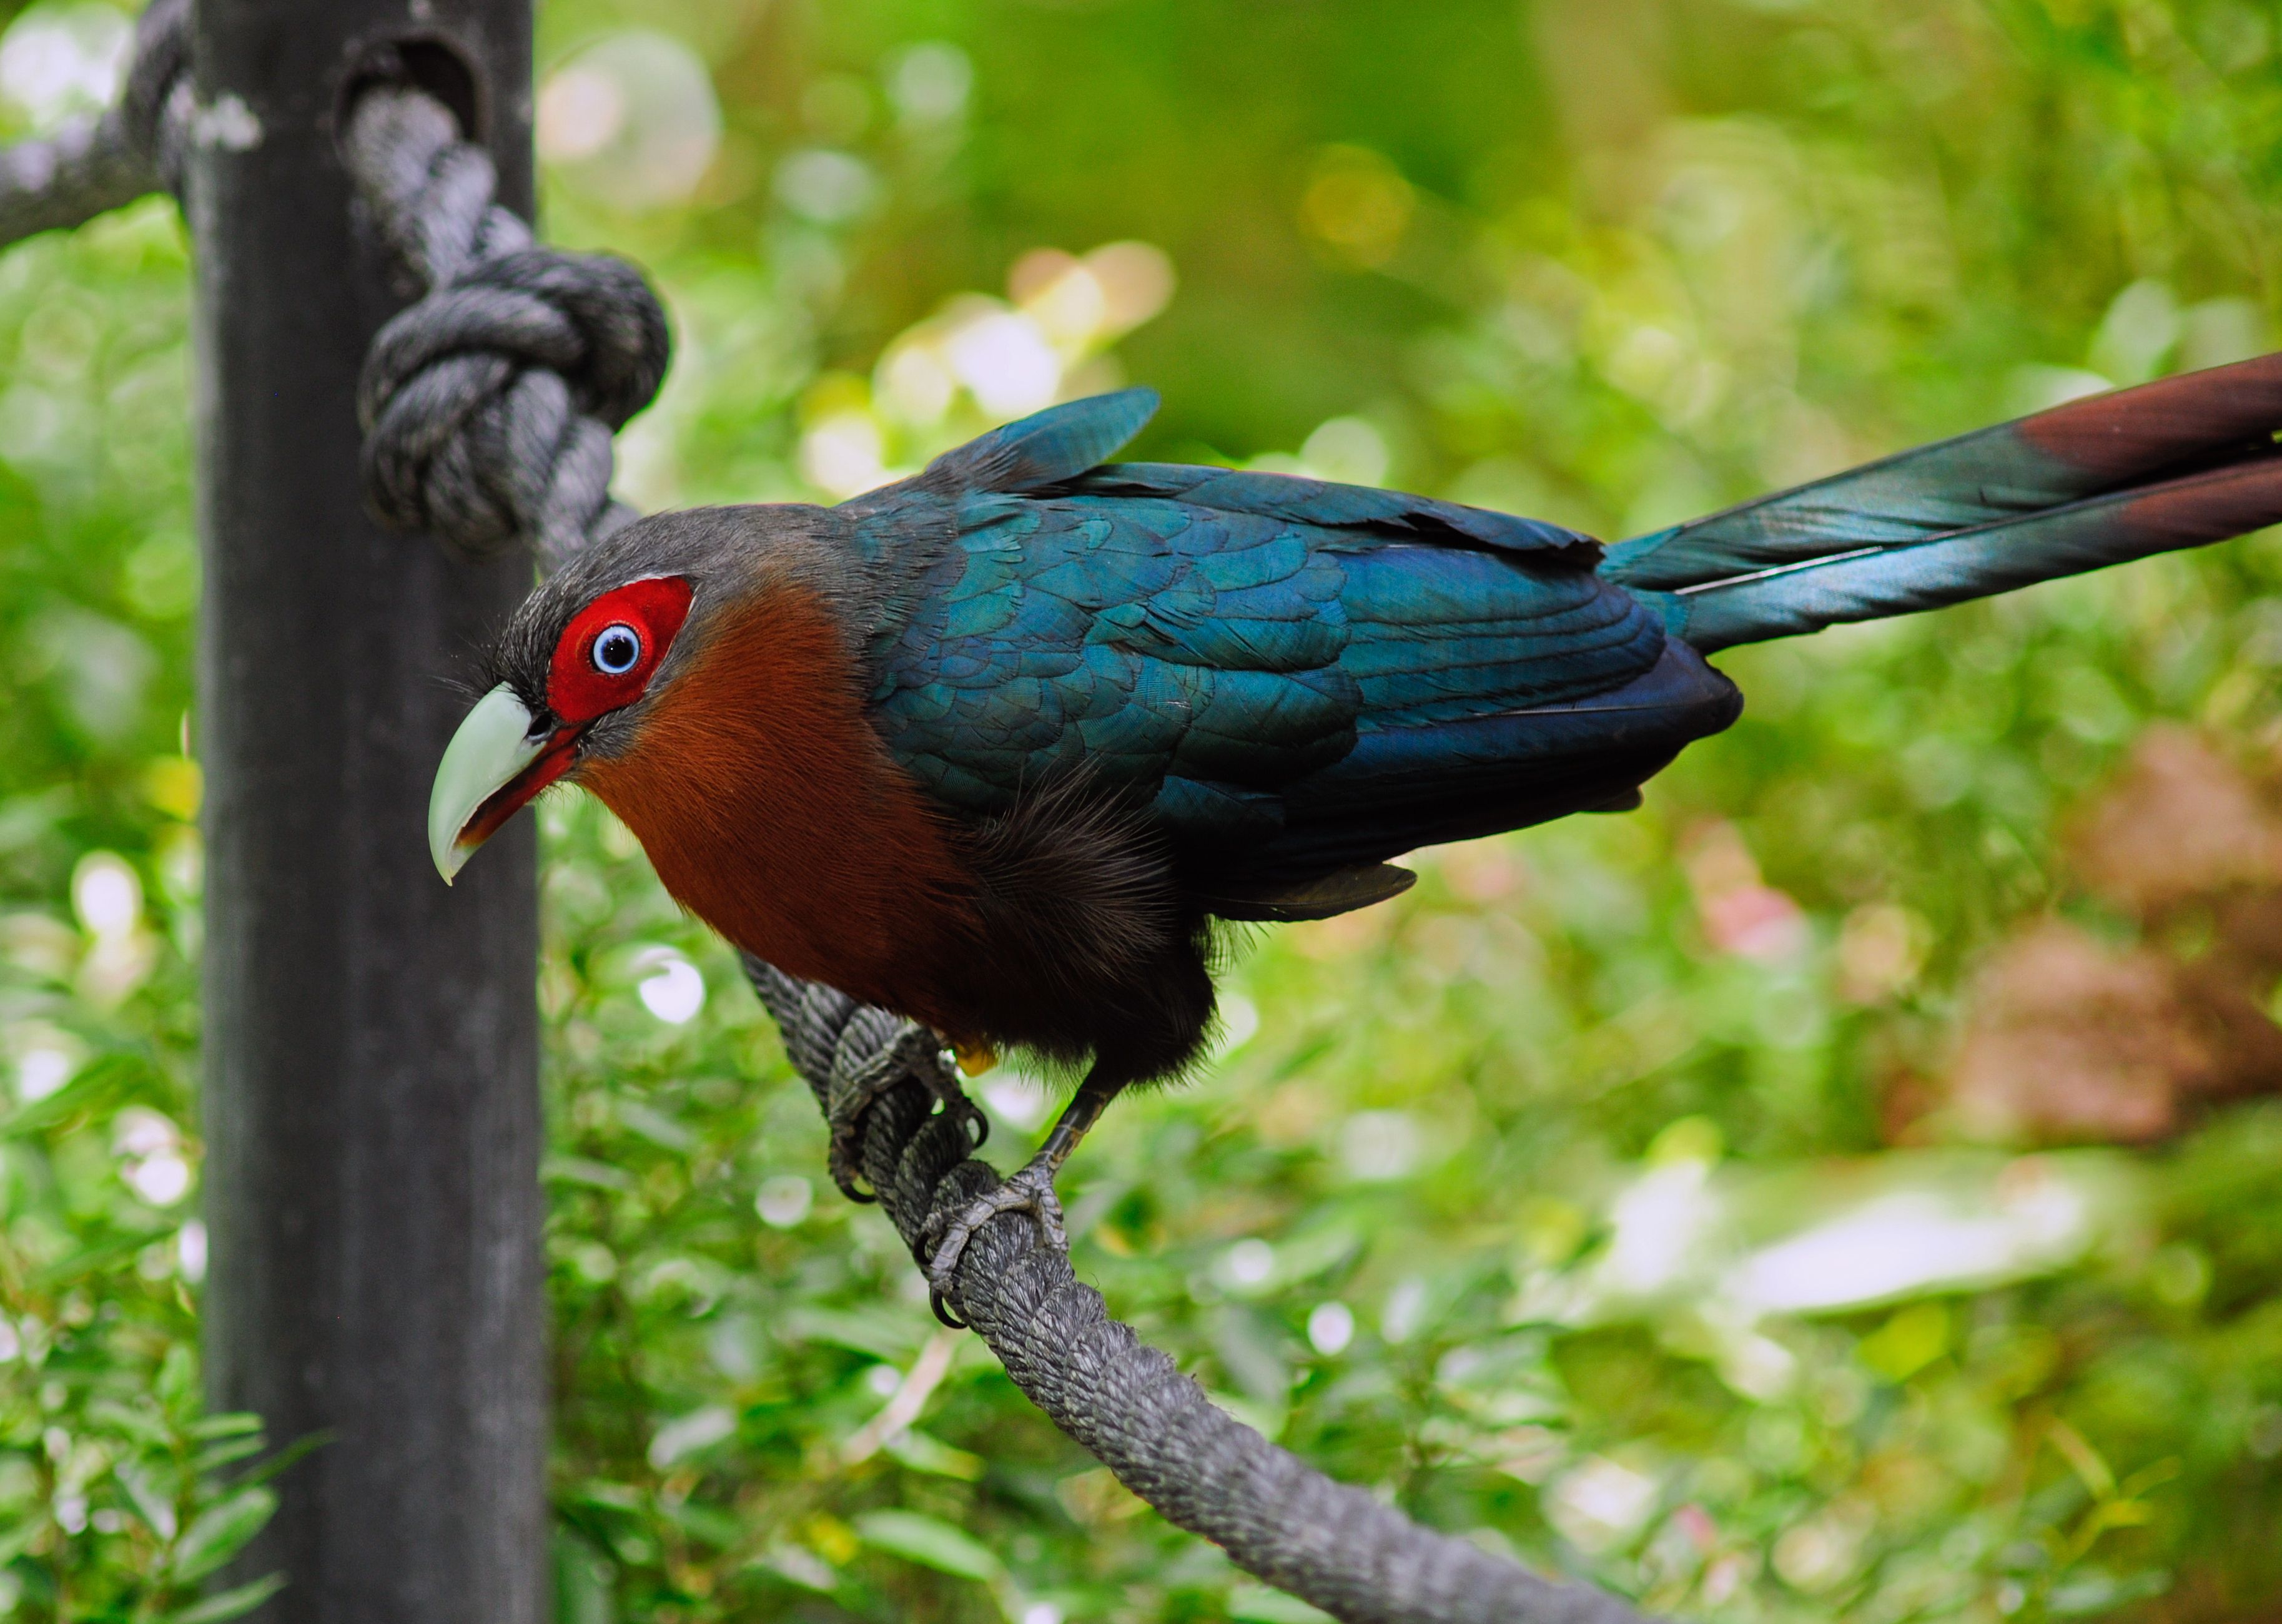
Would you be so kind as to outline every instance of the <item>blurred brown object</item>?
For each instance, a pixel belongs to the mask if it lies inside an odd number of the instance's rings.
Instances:
[[[2146,1141],[2175,1130],[2183,1097],[2207,1092],[2217,1069],[2217,1056],[2174,985],[2173,966],[2162,955],[2143,949],[2116,950],[2068,923],[2045,919],[2000,947],[1975,986],[1967,1036],[1948,1079],[1948,1107],[1957,1128],[1974,1138]]]
[[[1890,1096],[1888,1116],[1898,1137],[1919,1137],[1935,1123],[1969,1137],[2052,1142],[2150,1142],[2181,1130],[2199,1105],[2232,1096],[2282,1091],[2282,1029],[2268,1013],[2282,972],[2282,793],[2242,769],[2208,740],[2184,728],[2161,726],[2144,734],[2118,777],[2075,819],[2066,860],[2086,890],[2137,921],[2138,945],[2111,944],[2077,925],[2050,916],[2029,921],[1990,958],[1970,994],[1965,1038],[1947,1077],[1937,1084],[1906,1080]]]
[[[2078,818],[2069,847],[2071,867],[2092,893],[2143,918],[2242,886],[2282,883],[2282,823],[2268,793],[2203,738],[2183,726],[2151,727],[2140,737],[2118,779]]]

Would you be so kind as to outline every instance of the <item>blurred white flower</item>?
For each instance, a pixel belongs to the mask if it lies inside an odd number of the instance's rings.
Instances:
[[[2185,323],[2177,298],[2169,285],[2157,279],[2144,278],[2128,284],[2115,297],[2094,334],[2089,357],[2092,370],[2122,383],[2138,383],[2156,376],[2177,344]]]
[[[959,383],[939,349],[929,344],[913,344],[889,350],[881,361],[876,380],[880,406],[904,422],[922,426],[939,422],[947,414]]]
[[[2250,359],[2271,348],[2265,311],[2256,301],[2239,297],[2223,297],[2199,302],[2182,312],[2182,330],[2177,360],[2183,370],[2196,370]]]
[[[1052,247],[1034,250],[1017,259],[1008,276],[1009,295],[1068,360],[1079,358],[1155,316],[1168,304],[1176,282],[1171,261],[1162,250],[1145,242],[1125,241],[1103,245],[1081,257]]]
[[[1276,1256],[1273,1247],[1266,1241],[1248,1237],[1231,1245],[1222,1257],[1221,1271],[1227,1281],[1238,1288],[1248,1288],[1264,1284],[1275,1272]]]
[[[1316,476],[1330,482],[1378,486],[1387,477],[1391,455],[1383,436],[1371,423],[1359,417],[1347,416],[1328,420],[1310,434],[1300,449],[1300,460]]]
[[[56,1093],[68,1082],[82,1063],[82,1055],[77,1046],[58,1034],[35,1041],[22,1050],[17,1058],[16,1096],[19,1103],[29,1104]]]
[[[670,948],[648,948],[635,957],[636,969],[648,971],[638,984],[637,994],[647,1009],[659,1019],[671,1025],[686,1025],[701,1011],[707,994],[702,972],[683,956]]]
[[[75,868],[71,886],[74,911],[84,929],[99,938],[130,933],[140,922],[143,899],[141,882],[134,869],[113,853],[99,851],[89,853]]]
[[[193,1175],[179,1126],[161,1113],[144,1107],[128,1107],[118,1113],[113,1123],[113,1152],[121,1159],[120,1177],[143,1202],[159,1208],[174,1204],[189,1193]]]
[[[572,162],[594,157],[620,135],[626,117],[625,97],[616,79],[591,66],[573,65],[551,76],[539,96],[536,112],[536,142],[540,157],[551,162]]]
[[[1154,318],[1168,305],[1175,291],[1177,280],[1172,260],[1163,250],[1145,242],[1129,240],[1104,244],[1084,256],[1084,267],[1103,290],[1105,326],[1119,334]]]
[[[1787,1348],[1760,1334],[1737,1331],[1727,1335],[1717,1350],[1716,1368],[1723,1382],[1735,1392],[1760,1403],[1771,1403],[1789,1390],[1798,1373],[1798,1359]]]
[[[1708,1186],[1710,1164],[1689,1157],[1649,1168],[1618,1195],[1609,1211],[1613,1234],[1595,1272],[1595,1283],[1603,1290],[1619,1296],[1641,1297],[1661,1292],[1680,1280],[1714,1228],[1723,1204]]]
[[[1833,1507],[1818,1516],[1790,1527],[1775,1541],[1771,1559],[1777,1574],[1794,1588],[1809,1593],[1828,1589],[1851,1575],[1859,1566],[1862,1543],[1870,1527],[1870,1520],[1852,1507]]]
[[[144,1157],[172,1150],[179,1145],[181,1136],[175,1124],[162,1114],[144,1107],[129,1107],[121,1110],[113,1121],[113,1153],[125,1157]]]
[[[74,913],[93,940],[79,968],[78,984],[82,994],[99,1006],[114,1003],[141,984],[156,963],[158,939],[143,927],[143,889],[136,870],[115,854],[97,850],[83,856],[74,869],[71,890]]]
[[[854,155],[821,147],[796,152],[785,158],[775,174],[775,189],[778,197],[794,212],[821,224],[838,224],[855,218],[868,209],[877,193],[877,184],[870,166]]]
[[[2009,375],[2005,406],[2008,415],[2026,415],[2091,395],[2106,392],[2115,387],[2115,382],[2103,375],[2085,369],[2030,364],[2014,367]]]
[[[189,1191],[192,1176],[189,1164],[178,1154],[169,1152],[157,1155],[129,1165],[124,1176],[141,1199],[152,1206],[169,1206],[181,1200]]]
[[[1056,346],[1067,348],[1086,344],[1106,325],[1109,300],[1101,281],[1085,263],[1058,250],[1040,250],[1024,257],[1010,275],[1010,292]]]
[[[1403,1178],[1416,1167],[1424,1148],[1424,1137],[1417,1121],[1406,1112],[1396,1110],[1373,1110],[1354,1113],[1340,1128],[1339,1156],[1349,1175],[1362,1181],[1385,1181]]]
[[[35,7],[20,16],[0,38],[0,93],[23,111],[35,128],[47,129],[74,113],[97,111],[113,100],[121,84],[132,41],[132,27],[127,18],[109,5],[86,4]]]
[[[891,62],[885,77],[889,96],[901,119],[914,124],[945,123],[964,113],[972,90],[973,71],[969,58],[958,46],[945,42],[922,42],[905,48]]]
[[[2096,1228],[2085,1192],[2058,1178],[2043,1177],[2000,1184],[1994,1207],[1968,1206],[1944,1191],[1903,1191],[1883,1195],[1743,1259],[1725,1281],[1725,1295],[1749,1311],[1765,1312],[1823,1311],[1929,1290],[1995,1283],[2070,1262],[2091,1243]]]
[[[808,1179],[796,1174],[781,1174],[763,1180],[756,1197],[755,1209],[762,1221],[773,1228],[788,1229],[796,1226],[808,1216],[813,1203],[813,1189]]]
[[[1054,248],[1036,249],[1018,259],[1008,276],[1010,302],[973,293],[955,297],[934,315],[905,330],[885,346],[872,381],[873,409],[839,413],[815,424],[803,449],[803,469],[811,483],[834,494],[852,494],[889,478],[881,421],[924,432],[950,420],[962,392],[986,418],[999,421],[1027,414],[1071,395],[1116,386],[1114,375],[1104,377],[1102,350],[1129,329],[1160,312],[1171,296],[1176,278],[1164,251],[1144,242],[1104,244],[1082,257]]]
[[[1351,1343],[1355,1326],[1354,1314],[1344,1303],[1334,1301],[1322,1303],[1311,1311],[1306,1325],[1307,1338],[1316,1352],[1326,1357],[1336,1356]]]
[[[1163,251],[1145,243],[1120,241],[1077,256],[1058,249],[1036,249],[1018,259],[1009,275],[1011,302],[973,292],[954,297],[933,315],[904,330],[884,346],[866,392],[859,386],[816,400],[798,451],[801,474],[811,485],[839,500],[870,490],[909,470],[896,467],[889,429],[927,444],[956,414],[962,396],[982,418],[995,422],[1028,414],[1067,397],[1117,386],[1114,366],[1102,352],[1119,336],[1161,310],[1175,288],[1173,268]],[[793,156],[779,172],[778,189],[788,203],[816,218],[835,217],[868,203],[869,172],[846,155],[819,149]]]
[[[1585,1551],[1598,1552],[1642,1527],[1655,1509],[1659,1488],[1654,1478],[1603,1456],[1587,1459],[1554,1485],[1545,1497],[1546,1515],[1564,1535]]]
[[[535,106],[539,157],[555,166],[567,183],[613,207],[634,213],[682,203],[695,191],[713,161],[723,129],[719,105],[707,66],[686,43],[659,32],[632,29],[603,39],[577,52],[547,78]]]
[[[879,485],[888,479],[883,437],[879,426],[870,414],[858,408],[832,413],[811,426],[802,438],[799,455],[803,476],[813,485],[842,500]]]
[[[1029,1132],[1043,1124],[1052,1104],[1044,1086],[1037,1079],[1013,1071],[1003,1070],[984,1082],[980,1091],[984,1102],[990,1111],[1021,1132]]]
[[[1036,321],[1023,313],[996,312],[962,325],[947,341],[946,352],[952,371],[984,411],[997,417],[1026,415],[1052,403],[1061,383],[1062,360]]]
[[[1224,1056],[1240,1048],[1259,1032],[1261,1023],[1258,1008],[1253,1001],[1240,994],[1224,991],[1219,998],[1219,1052]]]

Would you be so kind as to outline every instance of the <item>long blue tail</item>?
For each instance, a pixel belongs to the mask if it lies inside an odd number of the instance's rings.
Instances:
[[[2203,545],[2282,522],[2282,353],[2101,395],[1898,455],[1611,548],[1600,573],[1658,604],[1672,631],[1702,652],[1949,605],[2166,551]]]

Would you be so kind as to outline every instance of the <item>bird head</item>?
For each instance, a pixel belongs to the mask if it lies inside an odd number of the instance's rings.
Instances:
[[[508,621],[485,658],[490,686],[462,722],[445,752],[431,790],[428,830],[431,857],[448,883],[481,845],[545,789],[596,763],[625,760],[636,750],[645,721],[682,676],[702,661],[731,610],[769,600],[771,590],[816,574],[813,540],[821,510],[788,507],[703,510],[664,515],[621,530],[536,590]]]

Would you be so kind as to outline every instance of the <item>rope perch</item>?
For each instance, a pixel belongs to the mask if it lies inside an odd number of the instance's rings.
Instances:
[[[1245,1570],[1354,1624],[1639,1624],[1639,1615],[1618,1597],[1585,1587],[1552,1584],[1466,1542],[1422,1527],[1360,1489],[1336,1483],[1216,1408],[1168,1356],[1108,1316],[1102,1295],[1076,1280],[1067,1256],[1036,1244],[1037,1228],[1027,1216],[1009,1213],[979,1229],[958,1266],[950,1303],[1039,1409],[1168,1520],[1219,1545]],[[923,1080],[907,1071],[861,1119],[861,1164],[885,1211],[923,1269],[930,1216],[952,1214],[1000,1181],[995,1171],[970,1156],[967,1130],[936,1106]],[[823,1107],[837,1078],[860,1071],[897,1041],[907,1024],[822,986],[796,980],[748,955],[744,969],[782,1033],[788,1055]]]

